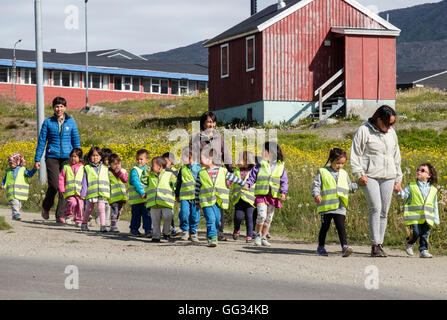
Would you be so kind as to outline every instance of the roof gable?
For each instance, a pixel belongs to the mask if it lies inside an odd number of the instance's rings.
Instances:
[[[286,6],[278,10],[277,3],[271,5],[233,27],[227,30],[204,44],[205,47],[210,47],[218,44],[224,42],[262,31],[293,13],[299,10],[315,0],[290,0],[286,2]],[[361,12],[385,28],[385,29],[400,32],[398,28],[374,13],[354,0],[338,0],[345,2]]]

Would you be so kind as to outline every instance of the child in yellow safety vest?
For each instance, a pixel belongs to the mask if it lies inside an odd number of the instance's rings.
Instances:
[[[199,172],[196,180],[195,189],[195,200],[197,208],[202,208],[206,221],[208,245],[210,247],[216,247],[218,244],[218,230],[221,224],[221,209],[225,210],[229,208],[229,204],[230,200],[229,195],[229,189],[226,182],[237,183],[243,187],[246,183],[229,171],[224,167],[217,166],[214,164],[213,157],[214,152],[212,148],[205,147],[201,153],[201,162],[202,168]]]
[[[234,184],[231,195],[231,201],[234,206],[234,224],[233,239],[237,240],[240,234],[240,228],[242,220],[245,216],[246,232],[246,242],[249,243],[253,241],[254,232],[253,225],[253,216],[255,208],[255,197],[254,193],[255,187],[253,184],[248,191],[242,189],[241,185]],[[251,171],[256,164],[254,154],[249,151],[243,151],[239,153],[238,166],[234,172],[235,175],[245,181],[248,179]]]
[[[413,246],[419,238],[419,249],[421,258],[430,258],[434,257],[428,251],[428,240],[431,229],[435,224],[439,225],[440,222],[439,217],[437,201],[437,188],[432,184],[437,183],[437,173],[434,167],[429,163],[424,163],[419,166],[416,174],[417,180],[411,183],[404,189],[398,192],[398,196],[406,200],[404,211],[404,224],[410,228],[410,234],[407,239],[406,252],[409,256],[414,256]]]
[[[333,218],[338,234],[342,251],[342,257],[348,257],[354,250],[347,245],[347,241],[345,228],[346,210],[348,203],[348,193],[354,193],[358,188],[357,183],[351,183],[348,174],[343,168],[347,158],[347,154],[345,150],[337,148],[330,149],[329,157],[326,163],[330,162],[330,166],[320,168],[314,181],[312,187],[312,194],[317,204],[317,210],[321,215],[321,226],[319,234],[319,245],[317,249],[317,253],[323,256],[327,256],[328,254],[325,248],[325,243],[326,235],[330,227],[331,221]]]
[[[59,176],[59,191],[63,196],[66,203],[65,210],[65,223],[70,225],[75,224],[76,227],[80,227],[82,223],[84,205],[84,201],[81,197],[82,182],[84,174],[84,166],[81,161],[83,153],[81,148],[73,148],[70,154],[70,160],[69,164],[65,164]]]
[[[128,182],[128,174],[126,170],[121,167],[121,159],[119,155],[112,153],[109,157],[109,164],[110,188],[111,196],[110,194],[109,204],[111,208],[111,213],[110,232],[119,232],[118,225],[117,225],[120,217],[123,206],[127,200],[127,196],[126,185]]]
[[[147,175],[143,175],[141,179],[143,184],[148,186],[146,199],[146,207],[150,209],[152,224],[152,242],[160,242],[161,234],[161,220],[163,217],[163,239],[168,240],[170,239],[170,228],[173,215],[173,210],[175,203],[175,188],[176,176],[170,171],[166,170],[166,160],[161,156],[157,156],[151,160],[151,172]]]
[[[251,172],[244,189],[246,190],[255,184],[255,203],[258,213],[255,230],[256,234],[254,242],[254,246],[272,246],[267,239],[267,237],[274,214],[275,209],[283,207],[281,201],[285,201],[288,190],[288,179],[284,164],[284,159],[281,148],[276,142],[269,141],[264,144],[263,151],[263,160],[254,167]]]
[[[36,172],[40,165],[37,162],[32,170],[26,169],[26,162],[22,155],[15,153],[8,158],[9,168],[6,170],[6,174],[2,181],[0,188],[1,190],[5,189],[7,198],[11,206],[12,214],[12,219],[17,221],[21,220],[20,214],[20,210],[22,206],[22,202],[28,200],[29,190],[29,180]]]
[[[81,197],[85,197],[87,201],[86,208],[81,226],[81,231],[87,231],[89,230],[87,225],[89,217],[95,206],[97,203],[97,209],[100,222],[100,232],[107,232],[105,214],[105,207],[110,197],[110,180],[108,168],[102,164],[102,155],[100,147],[92,147],[87,155],[87,159],[89,159],[89,163],[84,166],[84,174],[81,192]]]

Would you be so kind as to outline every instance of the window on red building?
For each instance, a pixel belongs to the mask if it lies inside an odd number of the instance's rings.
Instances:
[[[254,36],[252,36],[246,38],[246,69],[247,73],[249,71],[255,70],[255,40]]]
[[[229,75],[229,45],[227,44],[223,44],[225,45],[221,45],[221,78],[228,77]]]

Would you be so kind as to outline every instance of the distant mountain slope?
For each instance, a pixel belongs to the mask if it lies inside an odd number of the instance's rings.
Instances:
[[[424,4],[402,9],[386,11],[379,13],[381,17],[386,19],[389,13],[389,22],[396,26],[402,30],[401,36],[398,38],[398,42],[408,42],[429,41],[447,39],[447,0],[441,1],[442,2]]]
[[[187,46],[183,47],[176,48],[168,51],[142,55],[142,56],[150,61],[170,62],[187,63],[197,64],[202,65],[208,67],[208,49],[203,47],[203,43],[208,40],[203,40]]]
[[[391,10],[378,13],[381,17],[386,19],[389,14],[389,22],[402,30],[401,35],[397,39],[397,66],[398,72],[436,70],[447,69],[447,0],[441,2],[424,4],[402,9]]]

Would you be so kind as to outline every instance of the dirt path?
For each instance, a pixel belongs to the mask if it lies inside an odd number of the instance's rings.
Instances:
[[[217,248],[207,248],[204,232],[199,232],[200,244],[196,245],[177,239],[156,244],[145,238],[135,238],[128,235],[128,221],[119,221],[120,234],[102,234],[98,232],[99,227],[93,225],[90,232],[82,232],[74,226],[58,225],[53,220],[43,221],[38,213],[23,213],[21,221],[11,221],[10,209],[0,209],[0,213],[13,228],[9,231],[0,231],[0,259],[19,257],[54,260],[62,259],[74,263],[101,263],[117,266],[138,266],[149,265],[160,268],[167,266],[181,270],[204,272],[211,270],[243,277],[261,277],[269,280],[288,281],[308,281],[317,285],[335,285],[364,288],[367,277],[365,271],[370,265],[378,268],[379,290],[374,290],[380,299],[380,288],[392,290],[395,298],[412,297],[407,294],[413,292],[433,298],[447,299],[447,257],[436,257],[432,259],[421,259],[417,256],[408,258],[403,250],[390,251],[388,258],[369,258],[370,247],[354,246],[354,255],[342,259],[339,245],[328,245],[329,257],[320,257],[315,254],[316,244],[308,244],[296,242],[273,235],[272,247],[255,247],[242,239],[237,241],[231,239],[225,242],[220,242]]]

